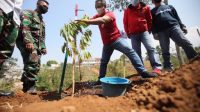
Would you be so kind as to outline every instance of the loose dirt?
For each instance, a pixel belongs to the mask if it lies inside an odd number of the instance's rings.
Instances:
[[[25,94],[21,92],[17,92],[14,96],[10,97],[0,97],[0,112],[155,112],[159,111],[164,112],[200,112],[200,58],[197,58],[188,64],[182,66],[176,70],[172,73],[168,73],[153,79],[143,79],[138,76],[130,76],[129,78],[132,82],[128,88],[127,92],[124,96],[111,98],[101,96],[101,91],[100,87],[94,87],[92,83],[86,82],[76,83],[76,88],[77,86],[75,97],[67,96],[59,101],[56,95],[56,92],[48,93],[44,92],[37,95],[33,95]],[[71,94],[71,87],[64,92],[68,94],[67,95]]]

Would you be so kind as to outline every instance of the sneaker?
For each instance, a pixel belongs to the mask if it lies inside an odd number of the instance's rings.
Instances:
[[[37,91],[35,85],[31,87],[27,90],[27,92],[26,93],[35,95],[36,93],[37,95]]]
[[[164,70],[162,71],[167,72],[171,72],[175,70],[171,67],[167,67],[162,69]]]
[[[162,73],[160,69],[156,68],[152,71],[152,72],[158,75],[161,75]]]
[[[93,84],[95,85],[101,85],[101,81],[99,79],[98,81]]]
[[[14,94],[14,92],[10,91],[8,91],[0,90],[0,97],[3,96],[13,96]]]
[[[153,78],[159,76],[157,74],[153,73],[151,73],[146,71],[142,73],[141,72],[141,77],[144,78]]]

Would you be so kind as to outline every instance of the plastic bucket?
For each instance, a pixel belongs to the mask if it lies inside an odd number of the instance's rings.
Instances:
[[[119,96],[123,96],[125,94],[127,86],[128,84],[129,86],[130,82],[129,80],[125,78],[113,77],[104,77],[106,78],[101,78],[100,80],[102,85],[103,91],[103,96],[114,97]]]

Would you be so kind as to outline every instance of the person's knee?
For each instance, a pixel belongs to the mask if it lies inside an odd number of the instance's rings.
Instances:
[[[150,53],[155,52],[157,50],[152,46],[150,46],[146,48],[147,52]]]
[[[135,49],[133,49],[130,47],[129,46],[125,46],[121,52],[127,55],[131,53],[140,52],[140,50],[138,49],[135,50]],[[138,50],[136,51],[136,50]]]
[[[187,40],[183,40],[181,44],[180,42],[180,45],[178,45],[184,48],[185,47],[192,47],[192,44]]]

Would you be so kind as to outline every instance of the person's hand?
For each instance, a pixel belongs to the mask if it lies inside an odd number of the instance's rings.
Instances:
[[[153,36],[155,40],[159,40],[159,35],[157,33],[153,33]]]
[[[77,23],[83,22],[83,20],[77,19],[73,21],[75,21],[75,23]]]
[[[187,35],[188,31],[185,26],[184,28],[183,26],[182,31],[183,31],[185,35],[186,33]]]
[[[44,56],[45,55],[47,54],[47,50],[46,49],[42,49],[41,52]]]
[[[149,30],[150,31],[148,31],[150,35],[151,33],[153,32]]]
[[[33,43],[27,43],[25,46],[26,50],[30,51],[28,52],[33,52],[34,48],[34,47]]]
[[[127,34],[127,36],[130,40],[131,37],[131,34]]]
[[[87,23],[87,20],[82,19],[78,19],[74,21],[77,23],[85,23],[83,24]]]

